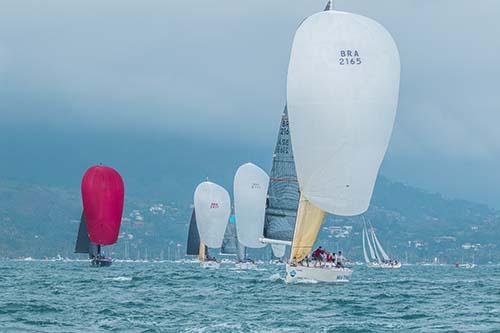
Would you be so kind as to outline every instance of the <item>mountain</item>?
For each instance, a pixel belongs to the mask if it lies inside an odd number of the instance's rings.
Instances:
[[[500,249],[497,245],[500,238],[500,213],[486,206],[462,200],[447,199],[438,194],[425,191],[380,177],[377,182],[371,207],[364,217],[376,228],[378,237],[387,251],[403,260],[407,259],[411,262],[421,261],[438,257],[440,261],[453,262],[463,260],[482,262],[500,262]],[[81,211],[81,198],[77,189],[28,184],[10,181],[0,181],[0,242],[0,257],[51,257],[59,254],[65,257],[76,257],[72,254]],[[185,242],[191,210],[189,200],[179,199],[173,190],[171,195],[162,200],[127,194],[123,221],[118,244],[108,249],[114,257],[143,258],[172,258],[182,256],[185,250]],[[334,216],[328,216],[323,224],[318,243],[334,250],[341,249],[351,258],[361,260],[361,217],[349,218]],[[254,256],[268,255],[268,251],[259,251]]]

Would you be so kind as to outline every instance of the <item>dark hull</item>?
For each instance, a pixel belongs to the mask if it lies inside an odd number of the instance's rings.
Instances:
[[[99,267],[107,267],[111,266],[112,262],[112,258],[102,257],[100,258],[96,258],[92,259],[91,264],[92,262],[92,266]]]

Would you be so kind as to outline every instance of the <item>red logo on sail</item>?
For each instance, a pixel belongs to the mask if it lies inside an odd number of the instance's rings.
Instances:
[[[219,208],[219,204],[217,202],[213,202],[212,204],[211,202],[210,208],[213,209]]]

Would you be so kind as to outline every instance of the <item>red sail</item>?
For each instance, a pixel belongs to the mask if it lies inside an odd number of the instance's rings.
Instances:
[[[122,217],[124,202],[124,184],[122,178],[118,172],[112,168],[104,166],[93,166],[86,171],[83,177],[81,187],[83,205],[86,222],[90,240],[94,243],[100,245],[110,245],[116,243],[118,236]]]

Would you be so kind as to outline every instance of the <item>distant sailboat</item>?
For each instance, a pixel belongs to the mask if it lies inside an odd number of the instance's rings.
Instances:
[[[198,185],[194,194],[195,217],[200,238],[199,253],[200,264],[204,268],[218,268],[219,264],[215,259],[208,256],[208,248],[216,249],[221,247],[230,213],[231,204],[229,194],[224,188],[214,183],[206,181]]]
[[[267,245],[260,241],[263,235],[266,199],[269,180],[268,175],[259,167],[251,163],[246,163],[239,167],[234,178],[234,200],[237,236],[240,243],[246,248],[261,248]],[[253,264],[246,256],[240,260],[239,268],[253,268]]]
[[[291,245],[295,224],[300,194],[298,185],[290,133],[287,107],[285,106],[282,117],[276,145],[273,156],[273,160],[267,198],[266,211],[264,230],[264,238],[260,241],[271,244],[272,250],[275,257],[282,259],[285,254],[287,245]]]
[[[115,244],[117,240],[121,223],[124,201],[124,186],[122,178],[118,172],[110,167],[102,166],[93,166],[86,171],[83,177],[81,187],[83,206],[83,210],[81,218],[75,250],[76,253],[88,253],[93,265],[98,266],[110,266],[112,262],[111,258],[104,256],[101,251],[101,246]]]
[[[369,233],[365,222],[362,235],[363,249],[364,260],[367,266],[371,268],[383,268],[396,269],[401,268],[402,264],[398,261],[390,258],[385,251],[382,246],[376,235],[373,227],[370,228]],[[365,242],[368,246],[370,251],[370,257],[367,256]]]
[[[311,252],[326,213],[344,216],[355,216],[364,213],[368,208],[379,169],[389,142],[394,122],[398,102],[400,65],[398,50],[390,34],[378,23],[366,17],[350,13],[335,11],[330,0],[326,11],[317,13],[305,19],[295,34],[291,54],[287,80],[287,103],[297,175],[300,191],[300,198],[289,263],[286,267],[286,281],[291,282],[303,279],[311,279],[324,282],[344,281],[351,273],[350,269],[331,267],[306,267],[303,260]]]

